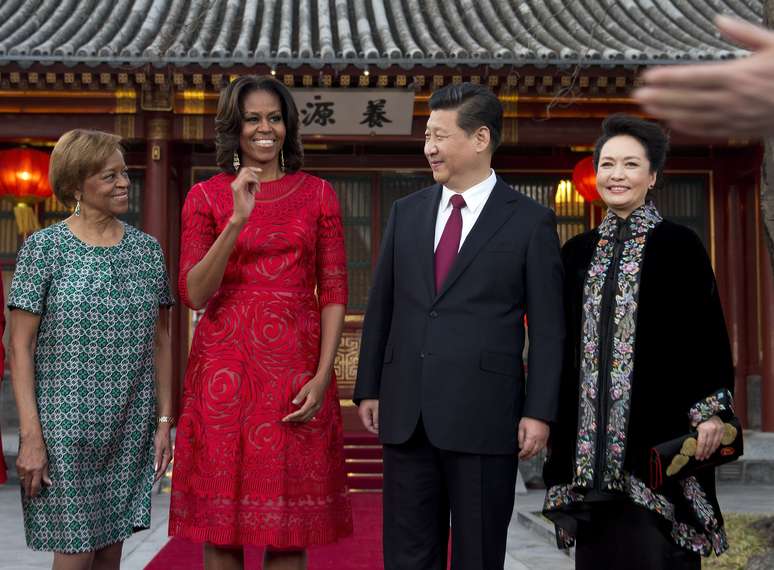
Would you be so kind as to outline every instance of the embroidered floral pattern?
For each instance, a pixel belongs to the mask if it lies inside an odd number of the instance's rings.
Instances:
[[[599,327],[601,308],[602,290],[612,257],[612,243],[603,237],[599,242],[584,285],[584,295],[582,333],[581,381],[579,399],[580,409],[576,450],[576,467],[574,485],[580,488],[592,487],[596,454],[596,440],[597,426],[596,407],[599,371]]]
[[[548,489],[544,503],[544,510],[557,510],[568,505],[584,501],[585,493],[576,489],[573,485],[556,485]]]
[[[672,524],[671,535],[674,542],[682,547],[707,557],[712,552],[719,555],[729,548],[725,529],[720,525],[711,505],[707,500],[705,492],[694,476],[681,480],[683,495],[691,506],[697,519],[704,526],[700,529],[676,519],[675,507],[666,497],[653,491],[644,483],[632,475],[624,473],[622,480],[624,493],[635,503],[657,514]],[[584,493],[579,492],[570,485],[557,485],[547,491],[544,507],[545,511],[560,510],[584,500]],[[575,537],[566,529],[556,525],[556,536],[558,548],[571,548],[575,543]]]
[[[634,361],[634,342],[636,330],[636,319],[639,284],[640,266],[645,243],[644,233],[626,242],[620,264],[615,302],[613,345],[610,374],[609,400],[610,404],[607,428],[607,442],[605,468],[603,475],[604,486],[609,489],[622,490],[623,461],[630,403],[631,383]]]
[[[694,428],[703,422],[715,415],[734,415],[733,401],[733,397],[731,393],[728,389],[724,388],[717,391],[706,398],[694,404],[689,411],[689,416],[691,424]]]
[[[711,543],[711,550],[718,554],[723,552],[728,549],[728,543],[726,534],[724,528],[720,524],[712,506],[707,499],[706,493],[695,477],[691,476],[681,480],[680,483],[685,497],[691,506],[697,519],[702,525],[706,536],[708,536]]]
[[[580,405],[574,486],[580,488],[590,488],[593,484],[595,473],[597,429],[605,429],[606,446],[603,479],[603,489],[623,491],[623,463],[629,412],[636,329],[636,316],[641,263],[647,235],[662,219],[655,207],[649,204],[636,209],[626,221],[628,233],[619,262],[614,303],[614,316],[610,365],[609,395],[601,394],[600,381],[600,328],[604,285],[614,257],[617,217],[611,211],[599,227],[600,238],[587,274],[584,289],[582,337],[581,376],[579,400]],[[598,398],[609,397],[608,418],[599,418],[597,412]],[[606,426],[600,427],[598,423],[606,420]]]

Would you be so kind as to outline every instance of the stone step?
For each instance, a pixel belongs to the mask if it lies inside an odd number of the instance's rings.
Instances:
[[[555,530],[553,524],[541,514],[537,512],[525,511],[516,511],[517,521],[523,526],[531,531],[543,541],[552,546],[556,546]]]
[[[774,433],[745,430],[744,435],[744,455],[738,460],[728,464],[722,465],[717,468],[716,474],[718,482],[752,484],[763,484],[770,485],[774,484]]]
[[[18,483],[18,476],[16,471],[15,462],[17,457],[19,437],[17,433],[5,433],[11,430],[6,430],[2,432],[2,445],[5,462],[6,462],[8,483]]]

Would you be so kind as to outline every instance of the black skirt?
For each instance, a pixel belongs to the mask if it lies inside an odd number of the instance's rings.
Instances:
[[[674,543],[669,534],[669,528],[658,515],[627,500],[593,503],[587,520],[578,520],[576,539],[576,570],[701,570],[701,558],[699,554],[685,549]]]

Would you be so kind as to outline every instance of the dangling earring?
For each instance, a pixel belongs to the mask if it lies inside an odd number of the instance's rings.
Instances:
[[[239,155],[237,151],[234,151],[233,156],[232,162],[235,172],[238,172],[241,166],[240,161]]]
[[[76,216],[80,216],[81,214],[80,201],[76,201],[76,206],[74,211],[74,215]]]
[[[285,166],[284,151],[285,150],[281,149],[280,154],[280,168],[283,173],[285,170]]]

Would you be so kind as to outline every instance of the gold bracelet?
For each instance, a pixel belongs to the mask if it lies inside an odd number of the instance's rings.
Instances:
[[[157,420],[158,425],[159,424],[165,423],[174,424],[175,422],[174,417],[170,416],[159,416]]]

